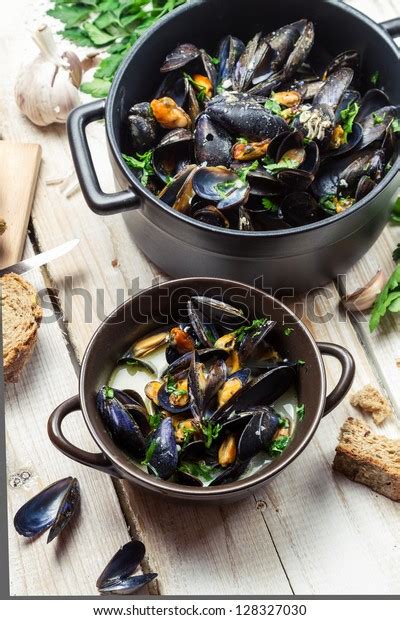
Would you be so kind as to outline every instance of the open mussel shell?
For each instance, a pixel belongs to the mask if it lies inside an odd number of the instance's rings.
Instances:
[[[245,334],[239,345],[239,356],[240,362],[243,366],[249,358],[255,353],[257,347],[276,326],[276,321],[269,320],[265,319],[262,323],[255,326]]]
[[[171,131],[165,135],[154,149],[153,158],[153,166],[157,175],[163,182],[167,182],[170,178],[174,177],[182,170],[189,166],[192,159],[193,143],[192,133],[188,130],[183,128],[179,128]]]
[[[224,127],[231,135],[243,137],[253,142],[259,142],[268,138],[272,138],[276,135],[288,129],[287,123],[279,116],[271,113],[258,103],[256,99],[245,93],[235,93],[227,92],[214,97],[207,105],[206,110],[211,119]]]
[[[19,534],[26,537],[33,537],[42,533],[50,528],[47,543],[51,542],[54,538],[58,536],[68,524],[80,504],[80,493],[79,484],[76,478],[71,477],[67,477],[52,484],[32,498],[19,509],[14,518],[14,527]]]
[[[310,224],[325,218],[327,215],[325,211],[321,208],[316,200],[309,193],[303,192],[294,192],[286,196],[281,204],[281,212],[284,219],[290,226],[295,227]]]
[[[192,215],[193,219],[199,221],[208,225],[215,226],[221,228],[230,228],[230,223],[221,210],[214,205],[209,205],[196,210]]]
[[[236,461],[236,462],[222,471],[210,482],[209,486],[215,486],[223,484],[227,484],[233,482],[239,478],[245,471],[248,465],[248,462],[244,462]]]
[[[385,160],[385,155],[382,149],[375,150],[371,149],[366,149],[358,153],[358,157],[354,158],[339,175],[339,179],[338,183],[339,189],[344,188],[342,193],[349,194],[347,193],[354,194],[361,178],[367,175],[373,180],[379,181],[382,177]]]
[[[244,51],[245,47],[244,43],[239,39],[233,36],[229,35],[220,41],[218,52],[218,57],[219,61],[218,66],[217,82],[224,88],[228,88],[232,86],[232,77],[238,59]]]
[[[376,141],[382,140],[385,136],[387,130],[395,118],[400,117],[400,106],[391,106],[389,105],[372,112],[360,122],[363,133],[363,138],[358,148],[363,149]]]
[[[144,438],[147,436],[151,429],[148,420],[146,406],[140,394],[134,390],[129,389],[121,390],[114,389],[114,395],[127,410],[133,419],[137,424]]]
[[[228,419],[228,413],[235,405],[239,398],[241,393],[246,389],[249,384],[251,372],[249,368],[241,368],[241,369],[229,375],[220,388],[218,395],[218,407],[206,415],[214,422]],[[235,408],[235,412],[241,409]]]
[[[237,412],[243,411],[261,403],[268,406],[281,396],[295,383],[297,375],[296,369],[291,366],[281,365],[260,375],[245,385],[243,390],[239,391],[237,395],[231,400],[229,408]]]
[[[217,299],[204,296],[193,296],[192,300],[195,306],[199,308],[211,324],[215,322],[227,328],[239,327],[241,325],[248,323],[248,319],[245,316],[242,310],[229,304]]]
[[[121,547],[113,557],[103,571],[96,582],[96,586],[101,594],[117,594],[130,595],[137,591],[137,590],[157,577],[157,573],[151,573],[134,575],[143,559],[145,555],[145,546],[139,540],[133,540]]]
[[[204,163],[208,166],[222,166],[229,167],[231,160],[231,155],[232,139],[228,132],[219,124],[211,119],[207,113],[203,113],[197,119],[194,134],[194,147],[196,163],[200,164]]]
[[[154,451],[148,464],[149,471],[160,478],[165,480],[171,477],[177,468],[178,462],[178,451],[171,417],[167,417],[162,420],[160,425],[154,432],[150,439],[155,445]]]
[[[236,64],[233,76],[233,88],[237,91],[246,91],[255,80],[257,72],[257,68],[261,65],[265,65],[270,49],[267,39],[259,32],[250,39]],[[262,81],[264,76],[261,76],[258,81]]]
[[[346,142],[342,144],[337,148],[331,148],[323,152],[323,159],[326,159],[332,157],[342,156],[349,153],[357,148],[361,144],[363,137],[363,129],[359,123],[353,123],[352,130],[348,137]]]
[[[357,187],[355,194],[355,200],[358,201],[365,197],[365,196],[375,188],[376,184],[369,176],[362,176],[359,181]]]
[[[390,105],[389,99],[386,93],[382,90],[373,88],[368,90],[364,95],[361,100],[360,105],[360,109],[357,116],[357,121],[361,122],[367,117],[378,110],[386,107]]]
[[[191,164],[179,172],[161,191],[158,196],[161,199],[167,204],[172,207],[177,200],[177,198],[188,180],[192,176],[194,171],[198,167],[194,164]]]
[[[162,409],[174,415],[184,413],[190,409],[190,404],[189,399],[185,405],[180,406],[173,404],[170,399],[171,394],[168,391],[166,381],[161,386],[158,392],[157,397],[159,405]]]
[[[193,189],[197,195],[206,200],[217,203],[218,208],[222,210],[227,210],[236,207],[247,199],[249,192],[249,186],[247,182],[243,181],[232,171],[222,166],[216,167],[200,167],[195,173],[193,177]]]
[[[142,359],[136,357],[129,351],[118,360],[117,365],[120,366],[125,366],[132,370],[143,370],[156,377],[157,372],[155,368],[150,363],[146,362]]]
[[[99,391],[96,398],[96,406],[106,428],[112,437],[116,445],[129,455],[140,460],[144,458],[146,450],[146,441],[138,425],[128,407],[118,400],[113,389],[103,386]]]
[[[164,62],[160,68],[160,72],[164,73],[177,70],[185,66],[200,56],[200,50],[194,45],[190,43],[184,43],[179,45],[171,52],[167,55]]]
[[[207,323],[204,316],[199,308],[195,306],[194,302],[191,298],[187,304],[188,317],[194,332],[202,345],[207,348],[212,348],[219,335],[211,323]]]
[[[359,69],[360,63],[360,53],[356,50],[347,50],[340,53],[335,57],[331,61],[326,68],[325,73],[325,77],[329,76],[330,74],[334,73],[339,69],[346,67],[351,68],[355,72]]]

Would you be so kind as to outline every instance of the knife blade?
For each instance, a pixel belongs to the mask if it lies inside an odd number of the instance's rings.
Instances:
[[[15,264],[2,269],[0,269],[0,276],[9,273],[15,273],[19,275],[23,274],[37,267],[39,267],[53,260],[62,256],[74,248],[79,243],[80,239],[73,239],[50,250],[38,254],[30,258],[21,261]]]

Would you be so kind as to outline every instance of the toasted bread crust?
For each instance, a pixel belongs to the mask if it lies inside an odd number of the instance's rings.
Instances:
[[[368,384],[351,396],[350,402],[352,406],[357,407],[364,413],[372,415],[374,422],[379,425],[388,417],[393,416],[392,408],[390,402],[380,393],[378,389]]]
[[[6,274],[0,278],[2,302],[3,342],[3,356],[4,378],[5,382],[17,382],[23,368],[31,356],[37,339],[37,331],[42,318],[42,310],[38,301],[37,293],[32,285],[19,275],[13,274]]]
[[[352,480],[368,486],[375,491],[395,501],[400,501],[400,440],[394,440],[381,435],[374,435],[367,424],[358,419],[348,418],[340,430],[340,441],[336,449],[336,453],[333,465],[334,470],[340,472]]]

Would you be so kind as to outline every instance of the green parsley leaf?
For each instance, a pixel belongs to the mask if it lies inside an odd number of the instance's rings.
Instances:
[[[377,69],[371,76],[370,81],[372,85],[377,86],[380,77],[380,73]]]
[[[268,98],[270,99],[267,99],[264,105],[264,108],[270,111],[274,114],[279,116],[282,110],[282,109],[279,103],[272,98]]]
[[[294,329],[289,327],[285,328],[283,333],[284,333],[285,336],[289,336],[292,332],[293,334]]]
[[[297,169],[302,163],[299,161],[284,157],[280,161],[276,163],[268,156],[263,159],[263,164],[265,169],[271,173],[278,172],[282,170],[291,169]]]
[[[109,387],[110,386],[105,386],[104,391],[105,389],[105,396],[110,399],[114,398],[114,392],[113,388]]]
[[[151,460],[157,446],[157,441],[155,440],[151,440],[146,451],[146,454],[144,460],[140,462],[143,465],[147,465]]]
[[[387,282],[385,287],[376,299],[373,307],[369,324],[370,331],[373,332],[378,326],[383,316],[389,311],[395,313],[400,311],[400,265],[397,265]]]
[[[201,429],[205,438],[205,446],[207,449],[210,448],[213,440],[217,439],[222,429],[222,427],[219,423],[215,424],[209,421],[204,421],[201,425]]]
[[[137,170],[141,170],[141,174],[140,179],[142,185],[146,186],[148,182],[150,176],[154,175],[154,171],[152,159],[153,157],[153,151],[149,150],[141,154],[136,152],[134,156],[122,155],[123,159],[131,169]]]
[[[352,132],[354,121],[359,111],[360,107],[357,102],[353,102],[347,106],[344,110],[342,110],[340,114],[341,118],[341,124],[345,134],[344,137],[344,142],[347,143],[348,141],[348,135]]]
[[[268,318],[258,319],[253,320],[251,324],[247,326],[242,326],[235,330],[236,338],[236,343],[241,343],[247,333],[256,330],[255,335],[258,333],[256,332],[261,330],[268,321]]]
[[[214,466],[206,464],[204,460],[196,462],[182,462],[179,467],[179,471],[189,474],[197,478],[202,479],[206,481],[210,481],[214,478],[214,474],[215,470]]]
[[[203,103],[207,98],[206,93],[206,87],[198,83],[188,74],[184,72],[183,74],[186,79],[192,84],[195,89],[196,93],[197,101],[198,99],[199,103]]]
[[[392,222],[396,223],[400,223],[400,198],[399,196],[396,200],[392,213],[390,218]]]
[[[400,131],[400,120],[395,118],[392,122],[391,124],[391,128],[394,133],[399,133]]]
[[[265,197],[261,199],[262,205],[266,210],[271,212],[274,213],[278,212],[279,208],[273,201],[266,197]]]
[[[219,65],[220,63],[220,59],[217,57],[210,57],[211,62],[215,65]]]
[[[279,417],[279,427],[282,428],[289,428],[290,424],[288,418],[287,418],[280,416]]]
[[[385,115],[382,116],[375,112],[372,113],[374,125],[376,125],[380,124],[384,121],[385,117]]]
[[[83,24],[83,28],[91,40],[94,46],[101,47],[109,43],[114,42],[117,37],[113,35],[111,35],[106,32],[101,30],[92,23],[91,22],[87,22]]]
[[[158,428],[161,422],[162,417],[160,412],[157,412],[153,413],[149,413],[148,416],[148,421],[151,429],[154,430]]]
[[[80,85],[80,90],[85,93],[97,98],[104,97],[108,95],[109,90],[111,86],[111,82],[109,80],[101,79],[96,78],[89,82],[85,82]]]
[[[337,213],[336,212],[336,206],[333,200],[336,197],[333,195],[326,195],[322,197],[321,197],[319,202],[323,209]]]
[[[299,421],[302,421],[304,417],[305,413],[305,405],[303,404],[301,404],[296,406],[296,414]]]
[[[268,453],[272,456],[275,457],[281,455],[287,446],[290,440],[290,436],[282,436],[275,440],[271,442],[271,443],[268,449]]]
[[[301,359],[300,359],[298,360],[297,361],[297,365],[301,366],[305,365],[305,361]]]
[[[47,14],[52,17],[58,19],[64,23],[66,28],[70,28],[79,25],[82,21],[87,19],[90,14],[92,10],[90,6],[86,6],[82,4],[56,4],[55,8],[47,10]]]
[[[74,43],[79,46],[93,47],[93,44],[90,38],[85,31],[78,27],[72,28],[65,28],[64,30],[56,33],[62,35],[63,38],[68,40]]]
[[[108,56],[101,61],[94,74],[94,78],[107,79],[111,79],[113,76],[121,61],[120,54],[113,54]]]
[[[187,395],[187,390],[181,389],[178,388],[176,383],[173,377],[172,376],[168,376],[167,381],[166,390],[169,394],[173,394],[175,396]]]

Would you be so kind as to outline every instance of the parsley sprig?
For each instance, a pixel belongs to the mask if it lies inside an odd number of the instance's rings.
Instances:
[[[359,111],[360,107],[357,102],[351,102],[345,109],[341,111],[340,115],[341,119],[341,124],[344,131],[343,141],[346,143],[348,142],[348,135],[352,132],[355,119]]]
[[[155,174],[153,166],[153,150],[149,150],[141,154],[137,153],[133,156],[122,154],[124,160],[130,168],[136,170],[141,171],[140,181],[145,187],[148,183],[149,177]]]
[[[187,0],[129,0],[68,0],[52,0],[52,8],[48,11],[49,15],[61,21],[63,26],[59,33],[62,37],[71,41],[77,45],[100,48],[108,54],[101,62],[94,74],[94,80],[81,84],[81,90],[95,97],[103,97],[107,95],[113,78],[121,62],[132,46],[143,33],[158,20],[177,7],[184,4]]]

